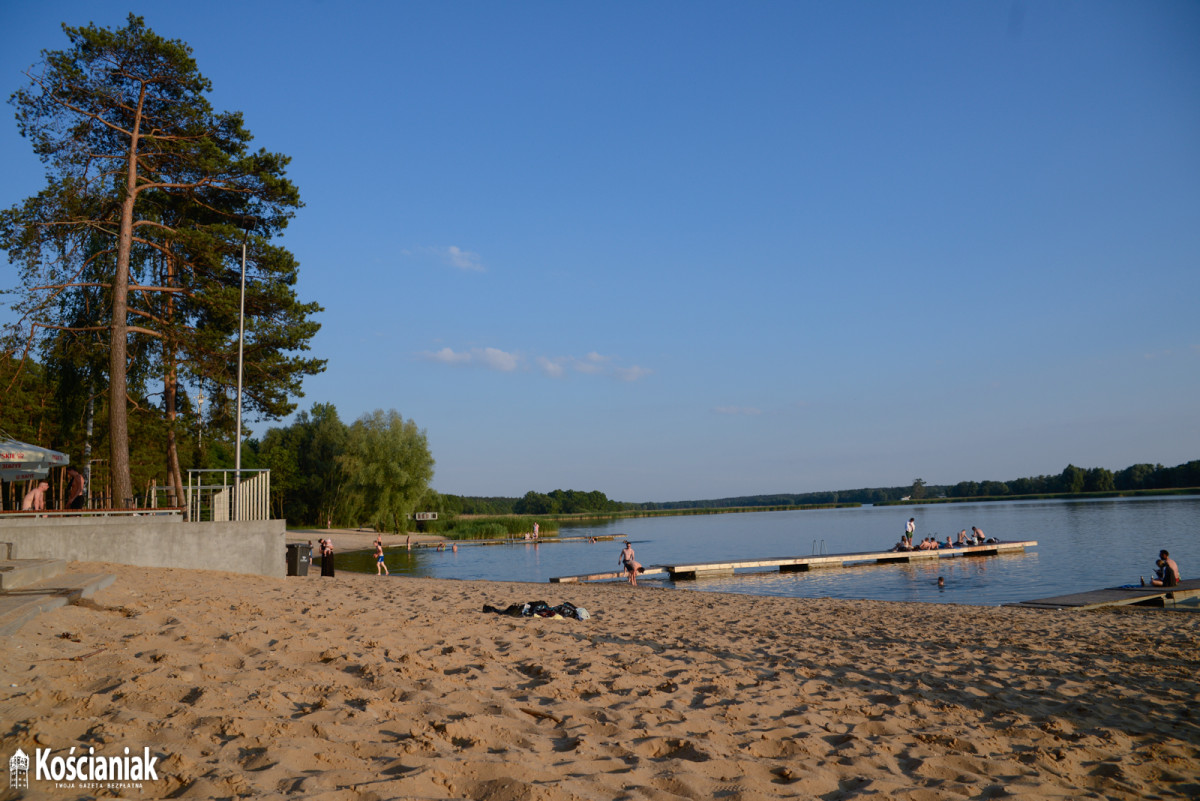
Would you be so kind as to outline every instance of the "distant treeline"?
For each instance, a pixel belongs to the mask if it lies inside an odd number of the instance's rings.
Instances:
[[[602,514],[640,508],[637,504],[622,503],[610,500],[602,491],[585,492],[574,490],[557,489],[549,493],[528,492],[522,498],[490,497],[473,497],[441,494],[442,511],[452,515],[555,515]]]
[[[754,495],[715,499],[666,502],[627,503],[608,500],[604,493],[556,490],[548,494],[530,492],[521,498],[441,496],[446,512],[471,515],[557,515],[638,511],[775,507],[851,504],[878,504],[908,500],[999,498],[1015,496],[1064,495],[1200,488],[1200,459],[1173,467],[1147,464],[1137,464],[1115,472],[1105,468],[1085,468],[1069,465],[1059,474],[1019,478],[1003,481],[964,481],[951,485],[929,485],[919,478],[907,486],[785,494]]]

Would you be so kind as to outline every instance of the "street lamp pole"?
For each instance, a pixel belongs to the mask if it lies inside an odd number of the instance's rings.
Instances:
[[[201,391],[197,388],[197,393],[194,397],[197,402],[198,427],[198,449],[202,449],[203,410],[202,411],[205,398]]]
[[[244,237],[242,251],[242,258],[239,323],[238,364],[237,387],[237,405],[235,439],[236,443],[235,452],[235,490],[234,494],[235,508],[235,519],[240,521],[241,517],[240,491],[241,475],[241,453],[243,370],[245,298],[246,272],[246,259],[247,243]]]

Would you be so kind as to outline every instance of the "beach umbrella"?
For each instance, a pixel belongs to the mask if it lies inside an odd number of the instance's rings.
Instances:
[[[46,478],[51,468],[68,465],[70,460],[66,454],[46,448],[9,439],[0,440],[0,481],[17,481]]]

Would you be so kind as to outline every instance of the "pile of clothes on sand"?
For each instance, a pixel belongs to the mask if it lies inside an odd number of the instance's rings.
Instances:
[[[488,604],[483,605],[483,612],[516,617],[541,617],[555,619],[567,619],[586,620],[590,618],[589,612],[568,602],[552,607],[542,600],[523,603],[513,603],[503,610]]]

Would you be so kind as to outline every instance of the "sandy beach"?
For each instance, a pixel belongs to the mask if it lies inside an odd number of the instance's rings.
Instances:
[[[1074,613],[857,601],[760,598],[619,585],[583,586],[390,578],[345,573],[278,579],[201,571],[80,564],[78,570],[114,572],[118,581],[88,601],[40,615],[5,643],[0,658],[1,754],[94,747],[97,754],[150,751],[157,756],[157,780],[121,790],[33,783],[33,795],[60,798],[114,795],[199,798],[281,796],[329,799],[763,799],[1200,798],[1200,615],[1138,610]],[[512,618],[481,611],[533,599],[586,607],[591,619]]]

